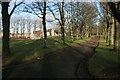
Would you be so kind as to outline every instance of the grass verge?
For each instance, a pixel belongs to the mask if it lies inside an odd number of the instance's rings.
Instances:
[[[67,44],[68,45],[74,45],[78,43],[84,42],[85,40],[89,40],[90,38],[83,40],[78,39],[77,41],[74,37],[74,42],[71,43],[71,38],[69,37],[65,37],[65,39],[66,45],[63,44],[62,43],[62,39],[61,41],[60,37],[51,37],[47,39],[47,44],[48,48],[43,48],[43,39],[37,40],[11,40],[10,42],[11,54],[12,52],[11,57],[3,58],[3,66],[13,65],[15,64],[19,64],[25,62],[31,61],[35,59],[35,60],[39,58],[42,58],[45,54],[52,53],[52,52],[62,48],[68,47]]]
[[[105,46],[108,45],[102,37],[99,42],[101,43],[99,45],[96,49],[96,51],[92,58],[88,61],[88,68],[91,74],[95,76],[97,78],[118,78],[119,77],[118,73],[119,67],[118,69],[118,64],[120,64],[118,60],[118,51],[114,50],[110,50],[114,47],[112,46]]]

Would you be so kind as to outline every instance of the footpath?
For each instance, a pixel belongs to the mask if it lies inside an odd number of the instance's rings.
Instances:
[[[90,57],[94,54],[95,50],[99,43],[98,42],[99,38],[95,37],[93,38],[91,38],[91,40],[71,46],[67,47],[68,48],[61,49],[52,53],[52,54],[45,55],[43,59],[35,61],[35,62],[28,63],[15,66],[6,68],[2,70],[2,76],[3,80],[5,78],[93,78],[93,76],[89,74],[89,72],[87,68],[87,64],[86,63]]]

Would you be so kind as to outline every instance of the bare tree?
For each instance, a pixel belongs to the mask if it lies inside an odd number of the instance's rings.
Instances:
[[[11,22],[10,29],[12,29],[12,33],[11,31],[12,34],[12,37],[15,38],[16,26],[16,20],[15,19],[11,19]]]
[[[61,38],[64,44],[65,44],[65,33],[63,32],[65,32],[64,28],[65,22],[65,11],[64,13],[65,9],[64,10],[65,6],[64,0],[61,2],[53,3],[55,4],[51,6],[55,6],[58,7],[56,9],[58,10],[55,12],[58,12],[60,16],[58,19],[54,10],[53,11],[51,7],[50,9],[50,6],[47,6],[54,17],[56,21],[57,20],[58,21],[60,26],[61,26],[61,30],[62,36]]]
[[[11,21],[10,30],[12,31],[10,31],[12,34],[13,39],[14,38],[18,38],[19,31],[20,27],[20,23],[22,20],[21,21],[22,17],[12,17]]]
[[[117,32],[117,25],[119,21],[119,19],[118,19],[120,14],[119,13],[120,10],[119,9],[120,5],[119,7],[119,2],[110,2],[106,3],[100,3],[101,5],[102,10],[105,18],[106,22],[107,23],[105,32],[106,32],[105,36],[107,36],[105,38],[107,43],[109,43],[109,45],[114,45],[113,49],[116,49],[116,44],[118,35],[117,34],[118,30]]]
[[[20,22],[19,21],[20,26],[21,38],[24,38],[24,35],[26,27],[25,28],[26,24],[26,19],[23,17],[21,17]]]
[[[86,37],[90,37],[90,30],[91,30],[90,26],[92,26],[95,22],[97,15],[97,11],[98,13],[97,9],[93,4],[89,3],[82,3],[76,2],[78,3],[70,2],[68,5],[70,6],[67,8],[68,12],[68,18],[70,26],[69,25],[72,39],[73,42],[73,35],[77,36],[77,40],[78,39],[78,35],[82,40],[83,35],[86,34]]]
[[[44,34],[44,48],[47,48],[47,40],[46,27],[46,1],[42,2],[33,2],[29,4],[24,4],[27,6],[21,11],[26,12],[36,15],[37,17],[42,19],[43,28]]]
[[[3,39],[2,46],[3,44],[2,50],[3,56],[6,55],[10,55],[10,49],[9,44],[9,40],[10,26],[10,20],[11,16],[17,7],[22,4],[24,0],[23,1],[17,4],[15,1],[14,6],[10,13],[10,15],[8,11],[9,5],[10,2],[2,2],[2,17],[3,31]]]
[[[33,24],[33,22],[29,16],[27,19],[26,25],[27,23],[26,27],[27,25],[27,31],[29,35],[29,39],[30,37],[31,31]]]
[[[120,23],[120,8],[119,10],[120,6],[120,2],[108,2],[108,4],[112,12],[112,13],[119,23]]]

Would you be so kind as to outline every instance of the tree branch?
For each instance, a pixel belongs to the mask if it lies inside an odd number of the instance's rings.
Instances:
[[[16,1],[15,0],[15,4],[12,10],[13,11],[11,11],[9,16],[11,16],[16,8],[24,2],[26,0],[23,0],[23,1],[16,5]]]
[[[57,18],[56,17],[54,13],[50,8],[51,7],[47,6],[50,11],[55,19],[58,20],[59,24],[62,25],[59,19]]]
[[[108,4],[110,8],[112,13],[119,23],[120,23],[120,10],[116,8],[116,4],[112,2],[109,2]],[[119,4],[119,3],[118,2],[118,4]]]
[[[29,11],[22,10],[24,11],[22,12],[26,12],[31,13],[33,14],[40,18],[44,18],[39,16],[40,13],[35,13],[37,12],[33,9],[35,8],[33,8],[27,4],[24,3],[26,6],[30,8],[33,12],[33,13]]]

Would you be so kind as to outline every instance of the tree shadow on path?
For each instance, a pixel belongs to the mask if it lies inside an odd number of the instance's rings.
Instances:
[[[67,48],[61,49],[58,51],[56,51],[52,53],[49,55],[45,55],[43,59],[32,63],[26,64],[21,65],[13,67],[7,69],[7,68],[3,70],[3,78],[92,78],[94,77],[90,75],[87,69],[87,65],[86,62],[94,53],[94,48],[89,46],[83,46],[79,44],[76,45],[72,46],[71,46]],[[98,42],[99,41],[95,38],[94,40],[93,38],[94,42]],[[90,44],[88,41],[86,44]],[[92,40],[93,39],[89,40],[92,41]],[[98,43],[96,46],[97,47]],[[93,42],[92,44],[94,44]]]

